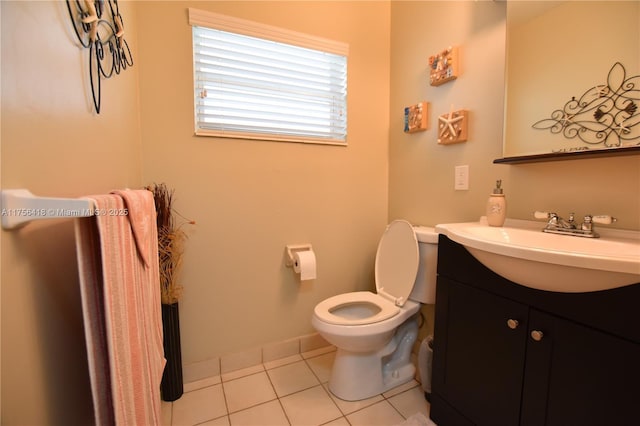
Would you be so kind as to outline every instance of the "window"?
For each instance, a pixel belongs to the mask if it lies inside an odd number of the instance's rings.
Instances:
[[[347,118],[346,95],[348,45],[248,21],[189,8],[189,23],[193,26],[194,94],[196,134],[222,137],[333,144],[346,145]]]

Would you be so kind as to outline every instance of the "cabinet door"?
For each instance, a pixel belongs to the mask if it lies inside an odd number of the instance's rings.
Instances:
[[[638,425],[638,402],[640,398],[640,345],[567,320],[537,311],[530,310],[529,332],[538,331],[543,333],[541,339],[536,341],[529,336],[523,394],[521,426],[541,425],[564,426]]]
[[[433,394],[443,400],[474,424],[492,426],[513,426],[519,423],[522,386],[522,375],[524,367],[528,310],[526,306],[475,288],[439,276],[438,281],[438,298],[435,328],[433,375]],[[445,409],[439,409],[436,404],[432,406],[432,418],[436,423],[445,425],[455,423],[445,416]],[[509,320],[519,321],[517,325],[513,322],[508,324]]]

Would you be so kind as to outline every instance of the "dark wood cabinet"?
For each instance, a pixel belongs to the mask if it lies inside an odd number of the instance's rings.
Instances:
[[[640,400],[640,312],[635,307],[640,301],[640,284],[600,292],[584,293],[554,293],[527,288],[508,281],[483,266],[461,246],[440,235],[439,247],[433,370],[431,417],[440,426],[517,426],[566,426],[639,425],[637,405]]]
[[[521,425],[636,425],[640,423],[638,415],[638,402],[640,398],[640,344],[552,315],[532,310],[529,319],[529,329],[542,331],[544,335],[540,341],[529,340],[527,346],[522,405]]]

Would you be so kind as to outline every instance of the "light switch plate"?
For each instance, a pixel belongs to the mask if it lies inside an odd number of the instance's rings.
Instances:
[[[469,165],[462,165],[460,166],[455,166],[455,175],[454,190],[469,190]]]

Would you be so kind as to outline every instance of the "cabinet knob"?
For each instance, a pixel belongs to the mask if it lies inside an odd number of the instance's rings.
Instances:
[[[519,321],[514,319],[508,319],[507,322],[508,327],[511,329],[516,329],[519,325]]]
[[[543,332],[538,330],[532,330],[530,334],[532,339],[535,341],[541,341],[544,336]]]

